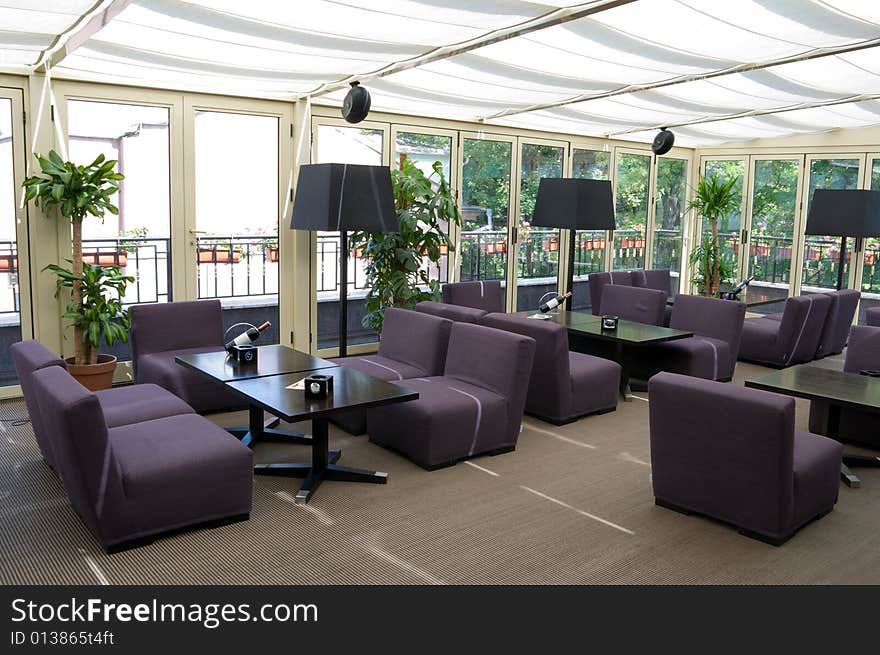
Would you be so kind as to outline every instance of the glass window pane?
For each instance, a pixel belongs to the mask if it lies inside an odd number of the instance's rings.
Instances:
[[[461,252],[460,280],[464,281],[477,280],[501,280],[505,285],[506,256],[510,190],[512,144],[510,142],[465,138],[463,145],[461,228],[460,248]]]
[[[169,118],[168,108],[93,101],[70,100],[68,106],[69,158],[77,164],[87,164],[103,153],[107,159],[118,159],[117,170],[126,176],[119,186],[121,191],[111,199],[119,208],[119,216],[108,214],[102,220],[88,215],[83,223],[83,254],[85,263],[118,264],[125,274],[135,277],[136,281],[128,286],[124,300],[127,304],[165,302],[171,300]],[[122,361],[131,359],[130,343],[118,342],[111,347],[103,345],[100,351],[114,354]]]
[[[742,204],[719,220],[719,238],[721,254],[736,268],[738,261],[742,229]],[[721,180],[734,177],[738,180],[735,189],[737,194],[742,197],[745,174],[745,160],[711,160],[706,162],[704,175],[706,178],[717,177]],[[701,240],[709,232],[709,222],[704,218],[701,225]]]
[[[339,288],[340,254],[339,232],[319,231],[317,235],[317,294],[318,348],[334,348],[339,346]],[[317,150],[315,163],[342,163],[372,165],[381,165],[383,158],[383,131],[379,129],[360,128],[329,125],[319,125],[318,130]],[[357,251],[350,251],[348,260],[347,311],[347,345],[376,342],[378,338],[376,332],[363,326],[362,321],[365,314],[364,300],[367,288],[364,262]]]
[[[616,179],[616,229],[614,233],[614,249],[613,270],[627,270],[644,268],[645,258],[645,240],[649,199],[648,195],[651,157],[647,155],[621,153],[617,160]]]
[[[546,177],[562,177],[564,149],[559,147],[526,143],[522,145],[521,158],[520,207],[517,284],[517,312],[537,308],[540,298],[556,291],[559,265],[560,229],[530,226],[530,222],[533,215],[540,179]]]
[[[4,346],[0,355],[0,386],[4,386],[17,384],[17,377],[8,346],[13,343],[21,340],[19,274],[16,227],[16,208],[12,126],[12,101],[7,98],[0,98],[0,337]]]
[[[657,163],[657,175],[655,209],[653,251],[653,268],[663,268],[670,269],[672,278],[672,293],[676,294],[679,286],[678,281],[681,270],[683,220],[687,203],[687,176],[688,160],[660,158]]]
[[[864,324],[865,320],[864,311],[869,308],[880,306],[880,238],[866,238],[864,248],[864,261],[861,287],[862,291],[862,297],[859,309],[859,323]],[[880,158],[870,160],[870,190],[880,190]]]
[[[604,262],[607,233],[603,230],[579,230],[576,234],[574,257],[574,275],[572,303],[572,310],[582,310],[591,308],[591,302],[587,280],[590,273],[603,271],[605,267]],[[610,179],[610,170],[611,152],[581,149],[573,149],[573,177],[580,178],[606,180]]]
[[[259,343],[264,345],[279,342],[278,279],[279,256],[278,239],[278,118],[211,111],[197,111],[194,116],[195,170],[196,248],[192,254],[197,260],[199,298],[222,298],[224,328],[243,322],[258,325],[268,320],[273,325],[261,335]]]

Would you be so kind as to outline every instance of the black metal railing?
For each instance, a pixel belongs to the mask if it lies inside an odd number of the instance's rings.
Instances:
[[[170,238],[133,237],[121,236],[116,238],[87,239],[83,241],[83,260],[85,264],[91,264],[109,266],[119,266],[123,273],[134,277],[135,281],[127,287],[123,302],[127,304],[166,302],[170,300],[171,278]]]
[[[614,270],[623,270],[643,268],[645,263],[646,241],[644,233],[641,229],[620,229],[614,231]]]
[[[278,269],[279,253],[277,236],[201,236],[196,239],[198,268],[198,282],[199,298],[220,298],[247,297],[278,294]]]
[[[505,276],[507,251],[507,230],[478,230],[476,231],[462,231],[459,246],[461,253],[460,277],[461,281],[480,280],[503,280]]]

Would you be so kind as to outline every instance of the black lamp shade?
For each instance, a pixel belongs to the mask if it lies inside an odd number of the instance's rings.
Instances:
[[[805,232],[808,235],[867,237],[880,236],[880,191],[816,189],[810,204]]]
[[[385,166],[374,166],[330,163],[304,165],[300,166],[290,228],[301,230],[394,232],[398,229],[389,167]]]
[[[615,226],[615,218],[611,182],[606,180],[567,178],[541,178],[539,185],[533,217],[531,222],[532,226],[585,230],[613,230]]]

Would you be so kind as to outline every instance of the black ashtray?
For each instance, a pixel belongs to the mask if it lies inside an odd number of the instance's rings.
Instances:
[[[333,376],[314,374],[309,376],[304,379],[304,395],[306,398],[321,399],[327,398],[333,392]]]
[[[880,370],[872,369],[860,370],[860,375],[868,376],[871,377],[880,378]]]
[[[619,317],[614,315],[602,315],[600,321],[601,319],[601,326],[602,330],[614,331],[618,328]]]
[[[233,346],[230,354],[234,365],[245,367],[253,367],[257,366],[258,360],[258,347],[251,345]]]

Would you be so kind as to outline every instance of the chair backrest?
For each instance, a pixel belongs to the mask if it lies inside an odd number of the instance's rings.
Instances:
[[[415,306],[416,311],[448,319],[454,322],[477,323],[487,312],[483,310],[451,304],[428,301],[422,301]]]
[[[444,375],[490,390],[507,399],[508,405],[508,441],[515,441],[522,421],[536,347],[535,340],[530,337],[479,325],[457,323],[452,326]]]
[[[131,342],[133,361],[135,368],[139,357],[153,353],[200,347],[223,347],[223,334],[222,308],[219,300],[212,300],[187,301],[133,305],[130,309],[131,327]]]
[[[861,295],[859,291],[851,289],[845,289],[825,294],[832,299],[822,331],[816,353],[817,357],[839,353],[843,350]]]
[[[880,327],[874,326],[853,326],[850,331],[844,366],[845,372],[859,373],[863,370],[880,370]]]
[[[450,330],[453,324],[451,320],[415,311],[395,308],[387,308],[384,313],[383,326],[378,354],[424,370],[428,376],[441,375],[445,364]]]
[[[778,336],[778,342],[783,354],[783,364],[790,365],[811,361],[815,357],[825,320],[831,304],[831,299],[828,295],[820,293],[788,298],[785,307],[781,321]]]
[[[536,341],[534,362],[531,374],[526,404],[528,411],[547,416],[560,415],[560,408],[571,407],[571,385],[568,332],[565,327],[552,321],[532,319],[521,316],[491,312],[482,318],[481,324],[490,327],[530,337]]]
[[[662,291],[668,296],[672,296],[671,277],[670,269],[638,269],[631,272],[632,286],[655,289]]]
[[[609,285],[615,285],[632,286],[632,274],[628,271],[615,271],[611,272],[602,272],[590,273],[588,277],[588,284],[590,293],[591,311],[593,315],[600,315],[601,302],[604,288]]]
[[[701,511],[736,523],[747,524],[777,525],[780,532],[790,522],[793,512],[793,464],[795,399],[778,394],[663,372],[655,375],[649,380],[649,410],[652,480],[656,496],[671,500],[699,496]]]
[[[442,291],[442,299],[444,303],[479,309],[488,312],[504,312],[505,306],[504,291],[499,280],[492,280],[488,281],[474,281],[443,284]]]
[[[741,302],[717,299],[701,296],[680,294],[676,296],[669,327],[692,332],[696,335],[718,339],[729,344],[733,361],[738,356],[747,305]]]
[[[865,321],[868,326],[880,327],[880,307],[873,307],[865,310]]]
[[[57,366],[66,371],[66,364],[63,359],[35,340],[27,340],[10,345],[10,350],[24,398],[27,407],[36,441],[43,457],[50,466],[55,467],[51,442],[45,426],[42,414],[37,403],[37,394],[33,385],[33,374],[37,371],[50,366]]]
[[[604,315],[616,315],[622,319],[646,324],[662,326],[664,321],[664,316],[667,296],[664,292],[654,289],[613,285],[608,285],[603,291],[600,313]]]

